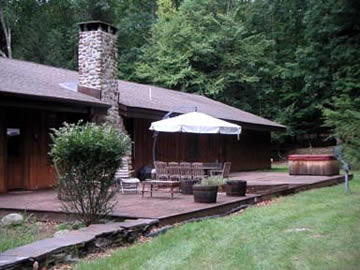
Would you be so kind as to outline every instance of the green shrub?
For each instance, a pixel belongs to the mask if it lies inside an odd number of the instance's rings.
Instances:
[[[224,184],[224,178],[217,176],[211,176],[213,177],[206,178],[201,181],[200,185],[201,185],[205,186],[212,185],[220,186]]]
[[[113,199],[116,193],[116,184],[114,180],[115,174],[121,164],[121,160],[128,150],[130,145],[129,137],[107,124],[99,125],[92,123],[87,123],[82,125],[80,122],[77,124],[64,124],[64,126],[58,129],[53,129],[51,136],[54,142],[51,149],[50,153],[58,173],[58,187],[62,200],[64,210],[68,212],[73,212],[78,213],[81,219],[86,225],[97,222],[106,215],[110,214],[115,204]]]

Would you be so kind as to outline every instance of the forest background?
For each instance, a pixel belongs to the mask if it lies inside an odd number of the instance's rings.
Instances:
[[[181,91],[200,94],[278,122],[287,126],[287,133],[273,135],[274,143],[279,145],[294,144],[305,146],[333,144],[335,138],[340,139],[350,160],[356,163],[360,160],[360,65],[360,1],[352,0],[121,0],[0,0],[0,55],[70,69],[77,70],[77,50],[78,32],[77,23],[89,20],[100,20],[113,24],[119,29],[118,40],[119,63],[118,70],[119,79],[151,84]]]

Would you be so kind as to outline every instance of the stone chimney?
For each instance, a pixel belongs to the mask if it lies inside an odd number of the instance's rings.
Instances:
[[[111,107],[103,120],[95,117],[94,121],[105,121],[120,129],[124,130],[123,121],[119,113],[119,95],[117,77],[117,28],[101,21],[91,21],[79,24],[80,31],[79,36],[79,47],[78,51],[79,57],[79,80],[78,91],[85,94],[93,96],[111,105]]]

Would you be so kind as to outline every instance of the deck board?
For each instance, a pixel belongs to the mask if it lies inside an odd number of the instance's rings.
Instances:
[[[141,199],[141,192],[134,194],[123,194],[119,192],[116,199],[117,203],[113,212],[113,216],[120,217],[154,218],[159,219],[161,223],[166,224],[182,221],[188,219],[217,214],[225,213],[236,207],[246,204],[252,204],[263,199],[268,199],[274,196],[289,194],[308,189],[321,187],[336,184],[344,181],[344,176],[291,176],[285,173],[263,172],[238,172],[231,174],[231,179],[247,180],[249,186],[264,185],[274,186],[282,184],[287,184],[285,189],[273,191],[266,194],[248,194],[244,197],[228,197],[223,193],[219,193],[217,203],[213,204],[207,204],[195,203],[192,195],[187,195],[176,193],[173,200],[167,194],[155,192],[152,198],[147,196]],[[0,195],[0,210],[17,210],[36,211],[58,213],[62,213],[61,207],[61,203],[57,198],[57,193],[53,190],[13,192]]]

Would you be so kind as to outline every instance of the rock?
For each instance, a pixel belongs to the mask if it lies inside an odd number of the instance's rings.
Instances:
[[[20,214],[14,213],[12,213],[5,216],[1,219],[1,224],[5,226],[8,226],[22,224],[24,221],[24,217]]]
[[[289,229],[285,231],[287,232],[302,232],[311,231],[311,229],[307,228],[295,228],[293,229]]]
[[[109,239],[101,238],[97,238],[95,241],[95,245],[97,248],[104,249],[110,246],[112,243]]]
[[[67,263],[77,263],[81,260],[76,256],[75,256],[68,254],[70,255],[68,255],[64,258],[64,262]]]
[[[32,270],[38,270],[39,268],[39,264],[36,260],[33,264],[32,268],[34,269]]]
[[[62,230],[60,230],[55,233],[54,236],[54,237],[58,237],[63,235],[69,233],[70,231],[66,229]]]

